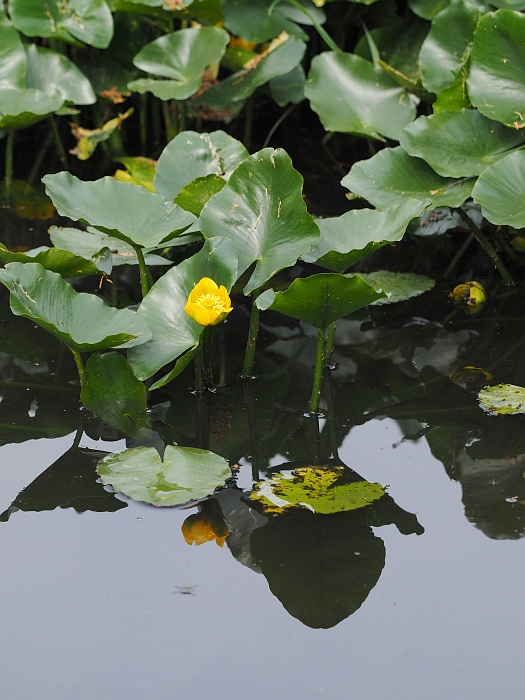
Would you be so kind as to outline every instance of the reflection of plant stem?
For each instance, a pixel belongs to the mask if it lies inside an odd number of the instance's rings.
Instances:
[[[46,136],[38,153],[34,161],[29,175],[26,182],[30,185],[33,185],[36,179],[47,151],[53,140],[53,135],[51,131],[48,131]]]
[[[226,381],[226,356],[225,333],[225,326],[224,322],[219,325],[219,335],[218,339],[219,349],[219,364],[220,368],[219,373],[219,381],[218,386],[221,387],[225,385]]]
[[[333,349],[335,337],[336,329],[336,322],[333,322],[328,328],[324,352],[324,364],[327,365],[330,363],[330,360]]]
[[[135,249],[139,266],[141,290],[143,299],[148,293],[149,291],[149,277],[147,267],[145,261],[144,255],[141,247],[137,246]]]
[[[186,101],[182,101],[178,103],[179,115],[178,133],[182,132],[186,130],[187,122],[187,112]]]
[[[454,256],[446,270],[444,274],[444,279],[448,278],[451,274],[454,269],[461,258],[474,239],[474,234],[472,231],[467,237]]]
[[[85,385],[85,369],[82,360],[81,356],[77,351],[71,350],[74,357],[78,372],[81,386]]]
[[[144,156],[146,155],[147,142],[147,108],[148,104],[147,97],[147,93],[140,96],[140,141],[141,155]]]
[[[308,423],[309,427],[312,446],[312,455],[314,464],[319,464],[321,460],[321,451],[319,423],[319,416],[316,414],[312,414],[308,419]]]
[[[11,207],[12,201],[13,166],[13,153],[14,131],[15,130],[11,129],[7,131],[7,137],[5,157],[5,203],[7,207]]]
[[[196,391],[200,394],[204,391],[203,376],[203,337],[202,335],[196,352],[194,361],[195,365],[195,385]]]
[[[243,383],[244,397],[249,434],[250,450],[250,458],[252,466],[252,478],[255,482],[259,480],[259,464],[258,443],[257,424],[254,399],[251,378],[244,378]]]
[[[213,336],[214,328],[210,326],[204,328],[204,331],[202,335],[201,341],[203,348],[203,376],[205,387],[210,390],[214,389],[214,385],[212,363],[212,358]]]
[[[48,122],[52,131],[58,153],[59,159],[61,164],[65,170],[69,170],[68,161],[66,153],[59,131],[53,115],[48,116]]]
[[[252,132],[254,113],[254,93],[248,99],[246,103],[245,110],[244,125],[243,138],[243,142],[246,148],[250,151],[250,145],[252,137]]]
[[[260,311],[255,302],[261,290],[257,290],[253,292],[252,299],[252,306],[251,311],[249,332],[244,364],[242,374],[245,377],[249,377],[253,376],[253,371],[255,354],[258,332]]]
[[[325,335],[323,329],[318,329],[316,358],[312,391],[309,408],[310,413],[313,414],[317,413],[319,407],[323,373],[325,342]]]
[[[514,284],[512,278],[497,253],[488,239],[466,212],[460,207],[455,210],[468,226],[499,272],[504,281],[510,284]]]
[[[196,398],[197,403],[196,408],[196,416],[195,437],[198,449],[209,449],[210,435],[210,431],[209,398],[209,394],[199,393]]]
[[[327,409],[326,413],[327,419],[327,426],[330,444],[331,455],[334,460],[339,460],[338,451],[338,447],[335,428],[335,419],[336,421],[334,401],[333,381],[331,372],[329,368],[325,366],[325,383],[326,393]]]

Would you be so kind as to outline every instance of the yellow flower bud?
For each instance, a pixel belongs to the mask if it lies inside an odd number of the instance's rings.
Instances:
[[[450,297],[454,304],[463,308],[468,315],[475,315],[481,311],[487,299],[486,292],[482,285],[474,281],[472,281],[456,286],[450,294]]]
[[[203,326],[215,325],[223,321],[232,310],[231,301],[226,289],[223,285],[219,287],[214,281],[209,278],[205,277],[199,281],[190,294],[184,310],[187,315],[199,324]]]
[[[184,522],[181,529],[184,538],[187,544],[191,545],[194,543],[198,546],[206,542],[215,540],[218,546],[222,547],[226,539],[230,533],[225,522],[218,517],[210,513],[204,512],[189,515]]]

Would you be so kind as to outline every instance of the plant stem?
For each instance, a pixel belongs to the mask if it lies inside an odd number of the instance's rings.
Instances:
[[[195,385],[196,391],[201,395],[204,389],[203,378],[203,337],[202,335],[196,352],[194,361],[195,365]]]
[[[12,201],[13,168],[13,153],[14,131],[15,130],[11,129],[7,131],[7,137],[5,159],[5,202],[7,207],[11,207]]]
[[[212,326],[204,327],[204,331],[202,336],[203,352],[203,371],[205,387],[210,390],[214,390],[214,385],[212,363],[213,334],[214,330]]]
[[[169,103],[165,101],[162,101],[162,110],[165,126],[166,138],[167,142],[171,141],[177,133],[178,128],[175,128],[171,118]]]
[[[48,122],[52,131],[58,153],[59,158],[60,162],[65,170],[69,171],[68,161],[66,153],[59,131],[53,115],[48,116]]]
[[[490,242],[483,232],[478,227],[475,223],[463,209],[460,207],[455,210],[465,222],[496,267],[504,281],[510,284],[514,284],[512,278]]]
[[[147,93],[140,96],[140,141],[141,155],[144,156],[146,155],[147,142],[147,110],[148,104],[147,97]]]
[[[291,104],[287,109],[276,121],[270,130],[268,134],[262,147],[263,148],[267,147],[273,135],[277,129],[281,124],[291,113],[298,105],[296,104]]]
[[[219,348],[219,361],[220,365],[219,374],[219,381],[218,386],[223,387],[226,382],[226,355],[224,322],[219,325],[219,336],[218,340]]]
[[[255,354],[258,332],[260,311],[255,302],[261,290],[255,290],[252,296],[252,303],[249,332],[244,364],[242,374],[243,377],[249,378],[253,376],[253,371]]]
[[[186,101],[182,101],[177,103],[179,112],[179,116],[178,133],[182,132],[186,130],[187,122],[187,108]]]
[[[81,386],[85,385],[85,369],[82,360],[81,356],[77,351],[71,350],[74,357],[78,372]]]
[[[254,93],[248,99],[246,103],[245,109],[244,124],[243,139],[242,140],[246,148],[250,151],[250,145],[252,137],[252,133],[254,113]]]
[[[33,185],[37,177],[43,161],[48,149],[51,144],[53,140],[53,136],[52,132],[48,131],[46,137],[43,142],[41,147],[34,161],[29,175],[27,181],[28,185]]]
[[[143,299],[148,293],[150,288],[148,270],[145,261],[143,252],[141,247],[137,246],[136,245],[135,250],[139,266],[140,276],[141,289]]]
[[[325,343],[325,335],[323,329],[318,329],[316,360],[314,374],[314,378],[309,408],[309,412],[313,414],[317,413],[319,406],[323,374]]]
[[[474,239],[474,233],[471,232],[467,237],[452,259],[444,274],[444,279],[448,278],[459,261],[469,246]]]
[[[330,325],[328,329],[324,351],[324,364],[329,366],[331,356],[333,349],[335,337],[336,329],[336,321]]]

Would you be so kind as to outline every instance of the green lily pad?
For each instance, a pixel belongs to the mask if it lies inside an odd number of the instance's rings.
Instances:
[[[424,19],[431,20],[440,12],[450,4],[450,0],[409,0],[408,4],[410,8],[415,14]]]
[[[94,261],[79,256],[66,250],[60,250],[43,246],[23,253],[12,252],[0,243],[0,260],[5,263],[17,262],[20,263],[38,263],[46,269],[57,273],[64,277],[70,277],[100,274],[102,268],[97,267]],[[107,262],[111,255],[108,249],[101,258]]]
[[[181,100],[187,99],[199,89],[204,71],[209,66],[220,61],[229,40],[228,33],[216,27],[201,27],[184,29],[165,35],[144,46],[133,59],[134,65],[148,73],[160,76],[169,80],[158,80],[146,78],[136,80],[127,84],[130,90],[141,93],[150,92],[162,100],[176,99]]]
[[[481,407],[492,415],[512,415],[525,414],[525,388],[515,385],[502,383],[494,386],[488,386],[481,390],[478,395]]]
[[[231,471],[226,460],[212,452],[200,449],[167,445],[163,461],[154,448],[144,447],[135,448],[108,456],[99,462],[97,471],[104,485],[110,485],[116,490],[135,500],[159,506],[173,506],[204,498],[212,494],[216,488],[224,485],[227,479],[231,477]]]
[[[143,343],[152,336],[145,321],[134,312],[127,309],[117,309],[109,307],[99,298],[91,294],[79,293],[57,273],[46,270],[38,263],[25,263],[13,262],[0,271],[0,280],[10,291],[10,305],[13,313],[30,319],[60,339],[73,351],[80,352],[116,347],[131,347]]]
[[[173,140],[169,142],[160,155],[155,172],[154,185],[156,192],[170,200],[174,200],[182,188],[199,178],[209,175],[225,176],[227,180],[235,168],[250,155],[242,143],[220,130],[210,133],[198,133],[191,131],[185,131],[177,135]]]
[[[184,310],[189,295],[193,288],[203,277],[207,277],[230,290],[237,278],[237,260],[234,247],[230,242],[219,238],[208,240],[199,252],[171,269],[155,283],[138,308],[138,315],[148,323],[152,333],[152,338],[140,351],[138,347],[128,352],[128,358],[135,375],[142,380],[148,378],[187,351],[197,346],[204,327],[198,324],[187,315]]]
[[[279,35],[284,31],[307,38],[306,36],[294,23],[312,24],[310,19],[304,14],[296,10],[293,14],[289,11],[296,9],[284,2],[274,4],[272,0],[252,0],[248,3],[244,0],[222,0],[222,8],[225,26],[233,34],[256,44],[260,44]],[[325,20],[324,12],[309,0],[303,0],[302,4],[309,14],[313,15],[318,23],[322,24]]]
[[[295,263],[299,256],[306,253],[319,239],[319,230],[312,217],[308,214],[302,195],[302,177],[293,167],[290,157],[284,150],[267,148],[255,153],[238,166],[225,187],[208,201],[202,210],[199,222],[200,230],[206,238],[220,236],[230,240],[234,246],[238,257],[238,275],[242,274],[252,263],[258,262],[244,289],[244,293],[248,294],[260,287],[278,271]]]
[[[337,272],[343,272],[356,262],[389,243],[401,240],[410,221],[423,213],[430,200],[424,201],[408,199],[384,212],[367,209],[353,210],[339,217],[316,220],[321,232],[320,240],[301,259],[307,262],[315,262],[321,266]]]
[[[62,54],[31,44],[25,47],[27,58],[26,87],[40,90],[47,94],[52,95],[57,91],[62,97],[63,101],[77,105],[88,105],[96,103],[96,96],[89,80],[77,67],[74,63]]]
[[[39,0],[9,0],[8,6],[10,16],[16,28],[26,36],[35,37],[57,38],[67,42],[75,44],[79,41],[100,48],[107,48],[113,35],[113,18],[107,3],[102,0],[70,0],[66,3],[56,0],[50,0],[44,3]]]
[[[46,186],[46,191],[60,215],[88,223],[101,230],[134,246],[149,248],[154,248],[185,231],[196,220],[193,216],[173,203],[165,201],[164,197],[127,183],[120,182],[108,176],[93,182],[85,182],[64,171],[59,173],[45,176],[42,180]]]
[[[262,310],[270,308],[302,321],[309,323],[319,329],[325,329],[330,325],[341,318],[368,305],[382,297],[386,297],[385,293],[377,290],[362,279],[359,275],[355,275],[350,278],[336,273],[321,273],[304,279],[300,278],[294,280],[285,292],[275,292],[271,290],[262,293],[255,301],[256,305]]]
[[[325,52],[313,58],[305,89],[305,95],[327,131],[352,133],[381,140],[385,137],[397,140],[402,129],[415,118],[416,110],[416,101],[395,82],[380,68],[356,55],[331,52]]]
[[[499,225],[509,225],[516,229],[525,228],[525,151],[516,151],[503,158],[493,165],[483,171],[475,185],[472,194],[473,200],[481,206],[483,216],[492,223]]]
[[[503,157],[513,148],[523,143],[525,136],[522,132],[510,129],[485,117],[475,109],[462,109],[458,111],[447,112],[419,118],[407,126],[400,134],[400,144],[410,155],[423,159],[440,175],[446,177],[461,177],[478,175],[487,167]]]
[[[131,434],[146,424],[146,386],[135,377],[126,358],[118,352],[97,353],[91,355],[85,367],[85,377],[80,394],[81,400],[85,407],[107,422],[126,434]]]
[[[363,508],[385,496],[385,488],[379,484],[362,481],[350,483],[337,483],[345,473],[345,468],[301,467],[290,473],[279,473],[267,480],[256,483],[249,499],[262,503],[266,513],[282,513],[291,508],[307,508],[315,513],[328,514]]]
[[[470,70],[467,82],[470,101],[485,116],[516,129],[525,128],[525,77],[523,71],[525,60],[525,16],[521,13],[509,10],[499,10],[494,13],[487,13],[481,17],[474,34],[474,39],[470,55]]]
[[[435,280],[426,276],[408,272],[404,273],[380,270],[370,273],[360,273],[360,277],[377,290],[381,290],[388,295],[371,303],[374,305],[379,305],[397,303],[422,294],[432,289],[435,285]]]
[[[3,12],[0,10],[0,90],[7,88],[16,89],[21,89],[25,88],[26,56],[23,45],[16,30]]]
[[[439,175],[422,159],[412,157],[401,147],[383,149],[370,159],[355,163],[348,174],[342,179],[341,184],[353,192],[363,197],[380,210],[384,210],[401,203],[408,198],[417,199],[422,201],[431,200],[431,209],[441,206],[459,207],[470,195],[474,184],[474,179],[459,179],[445,178]]]

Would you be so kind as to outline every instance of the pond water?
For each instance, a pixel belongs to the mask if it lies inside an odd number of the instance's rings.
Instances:
[[[320,424],[305,417],[316,347],[310,329],[271,312],[264,316],[257,379],[245,384],[238,380],[247,316],[237,309],[228,322],[228,380],[225,387],[199,401],[190,391],[191,373],[186,372],[164,390],[153,393],[148,425],[127,438],[80,407],[74,363],[57,341],[26,320],[10,315],[6,290],[0,290],[3,335],[0,341],[0,491],[1,611],[0,697],[8,699],[127,700],[199,697],[385,700],[468,700],[517,699],[523,696],[525,481],[525,438],[523,417],[496,418],[484,414],[475,397],[487,377],[461,368],[474,366],[492,374],[494,380],[524,385],[523,299],[488,281],[492,299],[479,317],[454,313],[446,298],[451,285],[440,285],[422,297],[391,307],[377,307],[339,324],[334,358],[339,366],[326,376]],[[170,443],[207,446],[236,465],[236,483],[216,494],[211,507],[223,516],[230,532],[222,549],[213,541],[189,547],[181,532],[184,521],[198,509],[153,508],[107,491],[96,479],[95,464],[104,454],[143,444],[160,447]],[[314,515],[307,510],[265,517],[246,498],[257,472],[331,462],[357,478],[388,485],[388,496],[363,509],[329,515]]]

